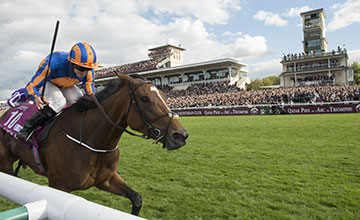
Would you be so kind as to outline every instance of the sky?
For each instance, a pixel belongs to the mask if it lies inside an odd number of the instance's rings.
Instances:
[[[280,62],[283,54],[303,52],[302,42],[303,36],[300,12],[323,8],[326,15],[326,35],[328,42],[328,52],[340,46],[347,48],[350,65],[355,61],[360,62],[360,0],[195,0],[52,0],[0,0],[0,100],[8,99],[13,91],[26,85],[36,71],[39,64],[50,52],[56,21],[61,21],[55,47],[56,51],[69,51],[74,44],[80,42],[88,42],[95,48],[100,66],[109,67],[148,59],[148,49],[168,44],[184,47],[184,64],[194,63],[224,58],[232,58],[248,65],[248,77],[255,79],[280,74],[282,70]]]

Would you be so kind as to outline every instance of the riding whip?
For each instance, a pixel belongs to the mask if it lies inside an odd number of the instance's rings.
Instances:
[[[41,100],[44,101],[43,99],[46,86],[48,76],[51,62],[51,60],[54,49],[57,36],[59,24],[59,20],[57,20],[55,28],[55,30],[52,42],[51,50],[49,58],[48,67],[45,75],[45,79],[44,84],[42,89]]]

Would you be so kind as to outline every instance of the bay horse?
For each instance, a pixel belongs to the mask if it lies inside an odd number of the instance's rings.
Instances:
[[[166,103],[166,98],[163,92],[159,90],[150,82],[138,77],[132,77],[116,72],[120,80],[113,84],[107,86],[92,99],[84,96],[59,115],[55,125],[51,129],[47,138],[39,144],[39,152],[40,160],[45,168],[49,186],[67,192],[78,190],[84,190],[94,186],[100,189],[128,198],[132,204],[132,214],[138,215],[142,205],[142,198],[140,194],[129,187],[116,171],[119,159],[119,150],[117,146],[124,131],[133,135],[137,135],[125,129],[129,126],[133,130],[142,133],[144,137],[154,139],[169,150],[175,150],[185,145],[188,133],[179,121],[178,116],[169,109]],[[32,154],[32,150],[21,145],[19,141],[0,128],[0,171],[14,175],[13,163],[20,159],[36,173],[41,174]],[[68,138],[69,136],[81,141],[82,145]],[[0,117],[1,122],[9,110]],[[83,147],[84,143],[90,148]]]

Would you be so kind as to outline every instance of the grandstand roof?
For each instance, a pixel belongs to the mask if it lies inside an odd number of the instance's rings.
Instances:
[[[304,16],[308,14],[312,14],[317,12],[322,13],[323,13],[323,14],[326,19],[326,15],[325,12],[323,8],[319,8],[321,9],[317,9],[313,10],[300,13],[301,16]]]
[[[174,46],[170,44],[166,44],[168,45],[165,45],[149,49],[148,50],[150,51],[157,50],[169,47],[172,47],[177,49],[185,51],[184,50],[186,49],[179,47],[182,45],[176,46]]]
[[[212,69],[228,67],[247,67],[247,64],[243,63],[240,62],[234,59],[228,58],[222,58],[224,59],[220,59],[202,62],[189,64],[178,66],[166,68],[156,69],[138,72],[135,72],[140,75],[144,75],[145,77],[157,75],[172,74],[182,72],[189,72],[202,70],[207,69]],[[97,79],[96,81],[110,80],[118,77],[112,75],[110,76],[108,76],[101,79]],[[247,70],[241,69],[242,72],[248,72]]]
[[[220,68],[228,66],[234,66],[245,67],[248,65],[244,63],[242,63],[234,59],[229,58],[226,58],[222,59],[214,60],[202,62],[189,64],[178,66],[161,69],[151,70],[138,73],[138,74],[143,75],[152,75],[162,73],[176,73],[180,71],[183,72],[187,72],[194,71],[202,69],[211,69]],[[242,70],[243,71],[247,72],[248,71]]]

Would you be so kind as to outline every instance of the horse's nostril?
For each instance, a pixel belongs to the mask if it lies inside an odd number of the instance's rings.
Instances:
[[[174,132],[172,136],[173,136],[174,140],[178,142],[182,142],[186,140],[188,136],[188,133],[186,132],[181,133],[177,132]]]
[[[174,134],[173,132],[173,137],[176,141],[180,141],[184,140],[184,137],[179,133],[175,132]]]

